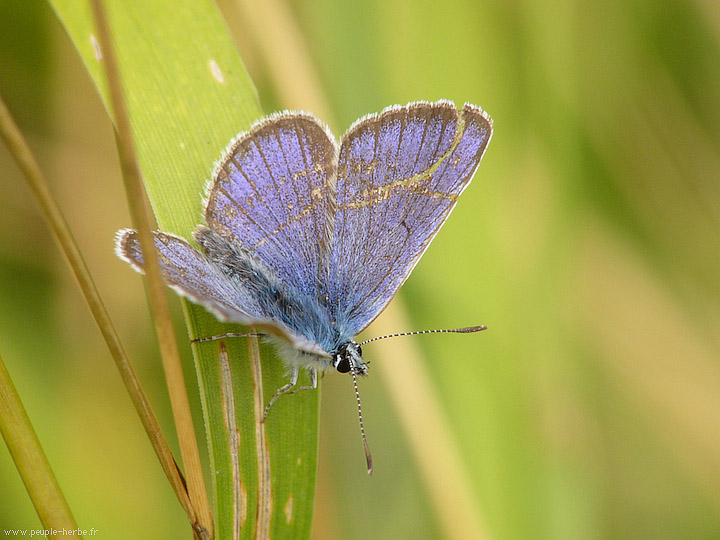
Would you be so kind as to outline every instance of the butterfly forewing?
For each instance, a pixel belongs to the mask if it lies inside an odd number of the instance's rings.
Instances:
[[[289,113],[271,117],[254,127],[249,133],[232,143],[216,168],[209,194],[205,214],[208,226],[230,240],[241,243],[245,248],[253,251],[283,282],[303,293],[317,296],[321,292],[320,272],[327,242],[328,192],[334,190],[337,144],[327,130],[319,121],[308,115]]]
[[[449,102],[417,103],[390,109],[378,115],[369,116],[355,124],[342,139],[338,167],[335,224],[330,260],[328,290],[330,307],[336,320],[351,334],[361,331],[381,312],[405,280],[455,205],[459,195],[471,180],[491,136],[491,120],[478,108],[467,106],[460,112]]]

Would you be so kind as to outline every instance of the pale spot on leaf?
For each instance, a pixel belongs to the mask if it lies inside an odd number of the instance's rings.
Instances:
[[[293,497],[294,496],[290,495],[285,505],[284,510],[285,517],[288,524],[291,523],[293,516],[292,511],[293,513]]]
[[[209,62],[209,66],[211,73],[216,80],[222,84],[224,84],[225,80],[222,72],[216,60],[212,59]]]

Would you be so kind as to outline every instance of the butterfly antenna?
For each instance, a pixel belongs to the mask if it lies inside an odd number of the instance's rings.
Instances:
[[[361,405],[357,380],[357,375],[354,370],[352,372],[353,382],[357,403],[359,422],[365,454],[367,466],[367,471],[369,475],[372,475],[373,469],[373,464],[371,452],[367,440],[364,428]]]
[[[450,329],[439,329],[405,332],[386,335],[373,338],[364,341],[359,344],[361,346],[371,342],[383,339],[406,336],[435,333],[473,333],[488,329],[486,325],[480,325],[478,326]]]

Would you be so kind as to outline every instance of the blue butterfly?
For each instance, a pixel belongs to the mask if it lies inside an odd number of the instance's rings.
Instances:
[[[360,345],[353,339],[381,313],[415,266],[471,181],[492,135],[492,119],[478,107],[467,104],[460,111],[448,100],[433,103],[419,102],[389,108],[356,121],[338,143],[324,124],[307,113],[287,112],[269,116],[232,141],[213,171],[204,213],[207,226],[201,224],[193,235],[202,252],[183,239],[163,231],[154,233],[161,268],[168,285],[192,301],[205,307],[220,320],[256,327],[274,342],[291,370],[290,382],[281,388],[268,404],[267,410],[278,397],[296,387],[301,366],[309,370],[312,387],[317,387],[317,373],[332,369],[355,376],[368,374]],[[117,235],[117,254],[142,273],[144,260],[136,230],[121,230]],[[475,331],[484,327],[475,327],[459,331]]]

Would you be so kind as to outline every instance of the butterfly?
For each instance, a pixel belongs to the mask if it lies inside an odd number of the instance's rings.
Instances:
[[[290,382],[277,391],[265,410],[281,395],[296,388],[301,367],[309,370],[312,388],[317,386],[317,373],[329,370],[366,376],[368,368],[355,337],[381,313],[410,274],[475,174],[492,134],[492,120],[481,108],[467,104],[459,111],[451,101],[394,106],[355,121],[338,143],[325,124],[308,113],[287,112],[271,115],[231,141],[213,171],[204,208],[205,225],[198,226],[193,236],[200,250],[182,238],[166,232],[153,232],[162,273],[168,285],[191,301],[203,306],[220,320],[255,327],[277,346],[291,373]],[[143,272],[144,260],[136,230],[119,230],[115,251],[137,271]]]

